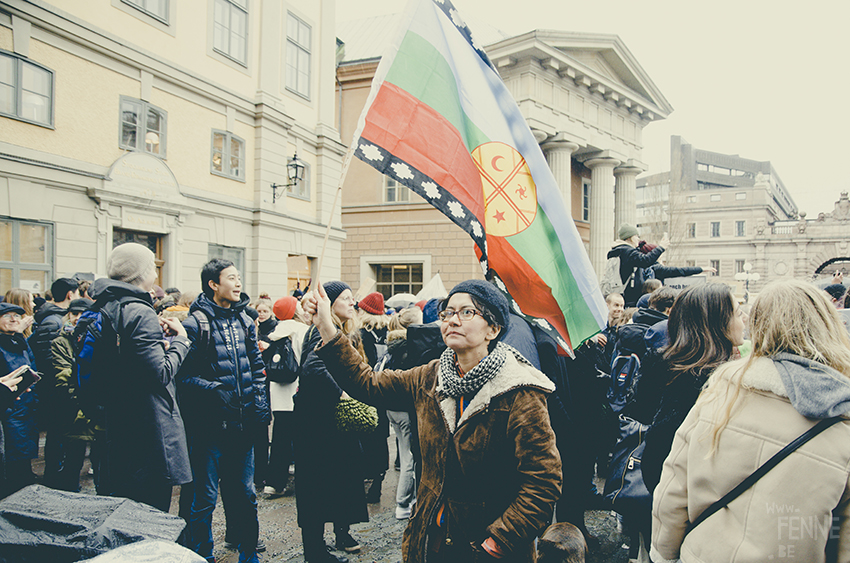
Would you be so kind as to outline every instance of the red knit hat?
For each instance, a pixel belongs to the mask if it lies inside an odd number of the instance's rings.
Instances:
[[[384,306],[384,298],[382,294],[377,292],[374,292],[369,294],[358,302],[358,307],[368,313],[376,315],[382,315],[385,313]]]
[[[276,301],[273,306],[273,313],[278,320],[289,320],[293,318],[296,311],[296,307],[298,302],[296,298],[292,296],[285,296]]]
[[[427,300],[422,300],[420,301],[415,303],[415,306],[424,311],[424,308],[427,302]]]

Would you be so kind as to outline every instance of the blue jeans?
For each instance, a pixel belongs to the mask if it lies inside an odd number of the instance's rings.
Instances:
[[[212,515],[217,501],[219,483],[229,491],[227,519],[232,519],[230,524],[238,539],[239,562],[256,561],[256,547],[258,536],[257,498],[253,480],[254,470],[253,443],[244,432],[216,430],[205,434],[190,436],[190,454],[194,483],[194,495],[188,525],[190,542],[194,551],[208,560],[212,559],[213,542],[211,528]]]

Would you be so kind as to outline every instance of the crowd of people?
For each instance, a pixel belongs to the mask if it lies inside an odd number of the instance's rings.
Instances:
[[[256,562],[265,548],[259,534],[258,495],[294,495],[305,559],[311,563],[343,563],[362,548],[350,525],[369,520],[368,503],[378,501],[389,464],[388,436],[395,434],[400,469],[394,516],[408,522],[401,545],[407,562],[535,561],[537,540],[552,521],[571,523],[590,551],[600,545],[583,521],[586,509],[617,510],[634,561],[763,561],[791,556],[810,562],[848,559],[850,500],[850,406],[850,337],[839,313],[848,297],[840,274],[825,291],[810,283],[786,279],[769,282],[750,305],[738,299],[726,285],[701,280],[678,292],[663,282],[712,270],[663,265],[667,236],[656,245],[641,241],[636,228],[624,224],[610,253],[615,289],[604,296],[610,313],[604,329],[567,356],[546,333],[513,314],[504,295],[487,280],[469,280],[456,284],[446,296],[390,310],[379,292],[356,300],[350,285],[329,280],[309,292],[251,300],[243,290],[240,271],[229,260],[213,259],[202,268],[198,295],[157,287],[154,253],[139,244],[121,244],[108,256],[108,276],[89,283],[61,277],[53,283],[48,300],[13,288],[0,306],[0,409],[0,497],[37,482],[30,461],[38,456],[39,432],[45,432],[43,485],[76,492],[87,455],[98,494],[130,498],[168,512],[174,486],[180,485],[179,515],[188,522],[181,543],[213,562],[212,514],[220,491],[226,517],[226,544],[239,551],[239,562]],[[635,427],[640,437],[625,469],[614,461]],[[24,393],[18,368],[28,365],[42,378]],[[334,545],[324,544],[325,523],[333,523]],[[636,488],[625,491],[626,473]]]

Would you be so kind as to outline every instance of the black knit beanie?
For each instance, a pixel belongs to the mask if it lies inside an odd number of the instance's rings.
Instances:
[[[323,284],[323,287],[332,305],[340,295],[343,292],[347,289],[349,290],[351,289],[349,285],[341,281],[331,281]]]
[[[503,327],[507,327],[509,320],[509,305],[507,300],[503,294],[492,284],[484,280],[477,280],[474,279],[461,282],[454,286],[443,303],[447,304],[451,296],[457,293],[467,293],[486,305],[494,315],[498,324]]]

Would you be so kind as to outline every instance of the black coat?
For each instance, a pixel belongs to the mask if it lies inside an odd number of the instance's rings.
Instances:
[[[625,307],[633,307],[642,294],[642,287],[646,278],[645,269],[656,263],[660,255],[664,252],[664,248],[660,246],[645,254],[626,243],[622,243],[611,249],[607,255],[608,259],[618,256],[620,260],[620,275],[622,283],[626,283],[633,271],[634,275],[626,286],[624,293]]]
[[[651,493],[659,482],[664,462],[671,450],[675,434],[699,396],[701,390],[708,378],[708,374],[683,373],[674,379],[663,358],[658,358],[642,377],[637,393],[639,398],[642,393],[646,401],[646,394],[654,392],[659,393],[658,406],[645,439],[646,443],[641,463],[643,478],[648,489]]]
[[[139,486],[156,486],[184,484],[192,481],[183,421],[176,399],[175,377],[189,349],[190,341],[184,337],[175,337],[166,351],[163,333],[149,294],[137,286],[106,278],[95,280],[90,292],[114,324],[121,345],[115,346],[114,334],[110,340],[105,330],[101,346],[95,350],[98,364],[114,367],[97,378],[104,381],[106,426],[106,459],[110,482],[120,486],[132,479]]]
[[[343,392],[314,350],[322,339],[319,331],[312,327],[305,335],[302,351],[299,387],[295,399],[297,479],[296,495],[298,523],[301,527],[327,522],[346,524],[369,521],[363,483],[363,465],[361,445],[356,435],[339,432],[335,427],[334,410]]]

